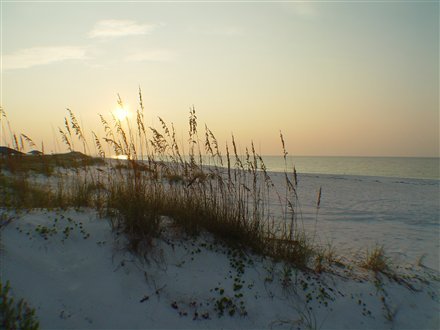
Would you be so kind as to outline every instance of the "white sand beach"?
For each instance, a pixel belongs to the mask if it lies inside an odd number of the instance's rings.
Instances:
[[[320,175],[300,175],[298,186],[304,225],[310,234],[316,229],[316,240],[323,244],[330,241],[340,259],[320,273],[295,268],[267,258],[233,250],[206,233],[196,237],[187,236],[166,217],[162,218],[163,235],[153,241],[153,245],[145,260],[129,253],[125,246],[125,236],[112,231],[109,219],[99,217],[93,209],[63,210],[2,211],[10,223],[2,227],[1,254],[2,281],[10,281],[14,296],[24,298],[34,308],[42,329],[291,329],[438,329],[439,324],[438,211],[438,181]],[[376,243],[384,246],[396,279],[364,269],[359,265],[368,248],[372,248]],[[317,221],[315,208],[316,188],[322,186],[322,199]],[[275,182],[282,174],[273,174]]]

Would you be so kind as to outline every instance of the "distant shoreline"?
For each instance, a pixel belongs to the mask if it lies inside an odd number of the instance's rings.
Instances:
[[[388,178],[403,179],[440,180],[440,158],[432,157],[403,157],[337,156],[296,156],[288,155],[284,161],[284,156],[264,155],[261,156],[265,163],[267,170],[271,172],[276,172],[293,171],[294,166],[298,174],[323,175],[337,175]],[[1,147],[3,151],[3,156],[10,155],[14,156],[15,151],[17,156],[41,156],[36,149],[31,153],[24,153],[5,147]],[[65,156],[86,155],[79,152],[69,152],[65,153],[47,154],[43,156]],[[202,162],[206,165],[214,165],[212,157],[202,155]],[[185,160],[189,161],[189,156],[182,156]],[[112,156],[105,159],[116,159],[116,156]],[[238,156],[244,161],[247,156]],[[216,166],[224,167],[217,163]],[[101,158],[95,156],[90,157]]]
[[[294,165],[298,174],[359,176],[404,179],[440,180],[440,158],[402,157],[355,157],[349,156],[345,157],[327,156],[287,156],[285,164],[283,156],[263,156],[262,157],[265,163],[267,170],[271,172],[284,172],[287,164],[287,171],[292,172]],[[209,157],[201,156],[205,165],[213,165],[212,159]],[[244,160],[246,156],[239,156]],[[205,162],[206,159],[211,162]]]

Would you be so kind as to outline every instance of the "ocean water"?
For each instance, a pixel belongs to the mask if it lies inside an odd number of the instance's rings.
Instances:
[[[367,176],[380,177],[406,178],[440,180],[440,158],[391,157],[330,157],[308,156],[287,156],[287,169],[291,170],[294,165],[298,173],[307,174],[322,174],[345,175]],[[283,157],[277,156],[264,156],[263,159],[269,171],[277,172],[284,171],[285,167],[285,163]]]
[[[353,176],[383,177],[409,179],[423,179],[440,181],[440,158],[430,157],[377,157],[325,156],[286,156],[286,162],[282,156],[262,156],[265,164],[268,171],[275,172],[293,171],[294,165],[298,174],[315,174]],[[202,156],[202,162],[206,165],[214,165],[213,157]],[[232,155],[231,162],[231,166],[235,167],[235,159]],[[241,156],[241,162],[246,163],[245,156]],[[189,161],[189,156],[184,156],[185,161]],[[224,157],[223,162],[226,167],[226,161]]]

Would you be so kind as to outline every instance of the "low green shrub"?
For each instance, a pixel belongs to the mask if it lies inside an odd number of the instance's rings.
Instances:
[[[35,309],[31,308],[27,302],[21,299],[17,302],[15,302],[13,297],[10,296],[10,284],[8,280],[4,286],[0,281],[0,323],[2,329],[11,330],[34,330],[39,329],[39,323],[36,317],[35,313]]]

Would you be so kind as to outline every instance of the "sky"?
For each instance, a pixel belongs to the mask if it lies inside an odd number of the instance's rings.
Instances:
[[[230,141],[233,132],[241,151],[253,141],[258,152],[265,155],[282,154],[279,132],[283,132],[289,155],[347,156],[439,156],[439,2],[362,1],[244,2],[204,1],[200,2],[176,1],[172,2],[22,1],[1,1],[1,104],[14,131],[27,134],[38,144],[44,141],[46,152],[64,152],[57,127],[63,127],[67,107],[74,112],[85,130],[103,133],[98,113],[107,116],[117,109],[117,94],[121,97],[128,111],[133,112],[138,106],[138,87],[142,89],[147,125],[159,128],[158,116],[175,126],[182,141],[186,142],[189,108],[195,106],[202,135],[204,124],[208,125],[222,145]],[[9,131],[3,121],[2,145]]]

